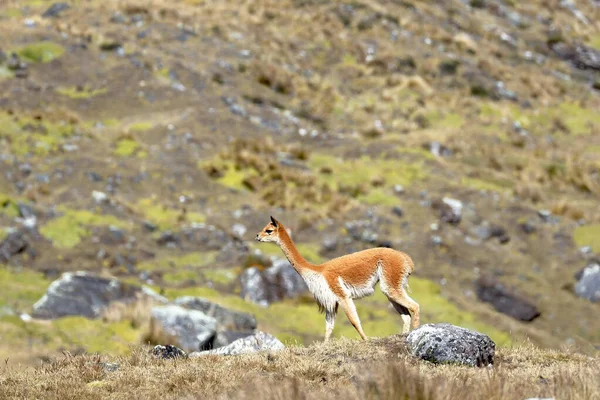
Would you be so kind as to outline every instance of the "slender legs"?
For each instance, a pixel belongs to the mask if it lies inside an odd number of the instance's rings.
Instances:
[[[406,333],[409,331],[408,326],[409,320],[411,324],[411,329],[415,329],[419,326],[420,312],[419,314],[420,309],[419,305],[407,295],[404,289],[391,289],[387,294],[388,298],[395,309],[402,317],[404,325],[402,333]]]
[[[367,340],[367,337],[363,331],[361,325],[356,309],[354,302],[351,298],[347,298],[340,301],[340,303],[346,314],[349,320],[354,327],[357,331],[363,340]]]
[[[334,328],[335,323],[335,319],[337,312],[338,305],[336,303],[335,311],[334,309],[331,313],[330,311],[326,311],[326,326],[325,341],[326,343],[329,339],[331,335]]]

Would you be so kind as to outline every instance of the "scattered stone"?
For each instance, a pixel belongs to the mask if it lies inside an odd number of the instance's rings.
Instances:
[[[232,227],[232,231],[233,235],[239,238],[243,238],[244,234],[248,231],[247,230],[246,226],[240,223],[235,223]]]
[[[156,345],[150,352],[153,356],[164,359],[186,358],[187,356],[186,352],[179,348],[175,346],[169,344],[165,346],[161,345]]]
[[[325,252],[330,252],[334,251],[337,247],[338,243],[338,241],[337,237],[333,236],[329,236],[325,237],[322,243],[322,247]]]
[[[208,316],[215,318],[217,320],[219,328],[230,331],[253,331],[257,326],[257,321],[253,315],[228,309],[210,301],[199,297],[187,296],[177,298],[174,302],[176,305],[195,310],[201,311]]]
[[[440,201],[439,200],[432,202],[432,208],[439,210],[440,215],[440,219],[444,222],[451,224],[456,224],[460,223],[462,216],[463,203],[459,200],[445,197]]]
[[[466,33],[462,32],[456,35],[455,35],[453,39],[456,44],[461,48],[471,53],[476,53],[478,46],[476,41],[469,35]]]
[[[151,313],[153,324],[157,324],[164,333],[174,338],[184,351],[199,351],[210,347],[216,333],[217,322],[215,318],[208,316],[202,312],[197,310],[192,310],[176,305],[154,306]]]
[[[431,153],[432,154],[437,157],[449,157],[452,155],[452,151],[447,147],[436,141],[434,141],[425,146]]]
[[[524,233],[529,234],[535,233],[536,229],[536,227],[532,224],[528,222],[522,222],[524,223],[519,223],[519,227]]]
[[[399,184],[395,184],[393,188],[395,194],[400,195],[398,194],[403,194],[405,191],[403,186]]]
[[[559,42],[551,44],[551,48],[557,56],[569,62],[577,68],[582,69],[589,69],[597,71],[600,71],[600,51],[580,44],[576,45],[570,45],[564,42]]]
[[[600,302],[600,260],[592,260],[590,263],[576,274],[577,283],[575,285],[575,292],[578,296],[593,302]]]
[[[211,349],[215,349],[229,345],[237,340],[251,336],[255,335],[255,331],[248,331],[242,332],[234,331],[230,331],[224,330],[226,331],[218,331],[213,341]]]
[[[495,352],[495,344],[487,335],[468,329],[444,323],[438,324],[425,324],[409,333],[407,340],[411,353],[416,357],[437,364],[457,364],[480,367],[485,367],[493,365]]]
[[[117,371],[120,367],[121,366],[117,363],[106,362],[102,362],[101,364],[103,368],[106,372],[113,372]]]
[[[143,223],[143,227],[150,232],[153,232],[157,230],[158,228],[159,227],[155,224],[149,221],[144,221]]]
[[[392,209],[392,213],[397,216],[400,217],[401,217],[405,214],[404,213],[402,208],[398,206],[394,206]]]
[[[461,63],[457,60],[451,59],[452,60],[447,60],[441,61],[439,65],[438,64],[438,69],[442,75],[452,75],[456,74],[458,67]]]
[[[528,300],[520,295],[509,290],[505,287],[493,277],[481,277],[475,282],[477,296],[480,300],[492,304],[496,310],[512,317],[518,320],[526,322],[530,322],[541,315],[537,307]]]
[[[27,238],[21,231],[15,231],[8,234],[0,243],[0,263],[5,263],[9,261],[12,257],[26,250],[29,244]]]
[[[17,206],[19,211],[19,216],[22,218],[27,218],[36,217],[36,215],[32,207],[22,202],[18,202]]]
[[[98,191],[93,191],[92,193],[92,197],[96,203],[100,204],[108,201],[108,196],[106,193]]]
[[[179,244],[180,243],[180,239],[178,235],[177,234],[170,231],[167,231],[163,233],[158,237],[157,242],[160,245],[175,246]]]
[[[53,3],[42,15],[42,17],[47,18],[51,18],[60,16],[60,15],[63,11],[68,10],[71,6],[67,3],[63,2],[59,2],[57,3]]]
[[[551,222],[552,218],[552,212],[548,210],[538,210],[537,213],[540,218],[545,222]]]
[[[287,260],[281,259],[274,261],[272,266],[262,271],[258,267],[253,267],[245,269],[240,278],[241,286],[241,297],[246,300],[265,307],[274,302],[280,301],[286,298],[293,298],[307,291],[308,289],[304,281]]]
[[[261,351],[276,351],[283,350],[285,347],[278,339],[273,336],[260,331],[251,336],[239,339],[228,345],[217,349],[206,351],[190,353],[188,357],[198,357],[206,355],[235,355],[246,354]]]
[[[142,293],[139,287],[123,283],[115,279],[100,277],[86,272],[80,271],[64,273],[61,277],[50,284],[45,295],[33,305],[33,317],[43,319],[52,319],[72,315],[78,315],[90,318],[97,318],[101,316],[103,311],[113,302],[127,302],[137,300]]]

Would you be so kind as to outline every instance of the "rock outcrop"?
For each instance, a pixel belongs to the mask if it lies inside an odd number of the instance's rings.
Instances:
[[[158,326],[161,332],[173,338],[182,349],[188,352],[197,351],[210,348],[217,331],[217,320],[207,315],[200,311],[187,309],[176,305],[154,306],[151,313],[152,317],[151,323]]]
[[[267,306],[272,303],[283,300],[285,298],[293,298],[303,293],[309,291],[304,281],[287,260],[281,259],[274,261],[272,266],[262,271],[258,267],[253,267],[245,269],[240,278],[242,288],[241,295],[246,300],[263,306]]]
[[[574,289],[577,296],[584,298],[593,302],[600,302],[600,260],[592,260],[589,264],[576,274],[577,282]]]
[[[136,286],[123,283],[116,279],[100,277],[89,273],[80,271],[64,273],[61,277],[50,284],[45,295],[40,300],[34,304],[32,316],[36,318],[51,319],[72,315],[77,315],[89,318],[98,318],[111,303],[116,301],[125,302],[137,300],[144,295],[142,288]]]
[[[278,339],[273,336],[260,331],[251,336],[239,339],[228,345],[217,349],[199,352],[190,353],[188,357],[197,357],[205,355],[237,355],[269,350],[276,351],[284,349],[285,347]]]
[[[520,295],[506,288],[502,284],[492,277],[482,277],[477,280],[475,285],[478,298],[482,301],[487,302],[492,304],[496,310],[512,317],[520,321],[529,322],[541,315],[537,307],[527,299]]]
[[[149,352],[153,355],[159,358],[166,359],[184,358],[188,356],[183,350],[175,346],[171,345],[157,345]]]
[[[22,252],[26,249],[28,245],[28,241],[23,233],[19,231],[15,231],[8,234],[4,240],[0,241],[0,263],[4,263],[11,259],[13,256]]]
[[[407,340],[411,353],[418,358],[438,364],[458,364],[472,366],[483,367],[494,364],[495,344],[488,336],[478,332],[449,324],[441,323],[443,324],[426,324],[413,331],[407,336]]]
[[[174,302],[175,304],[186,308],[200,311],[207,315],[216,319],[220,327],[225,330],[238,331],[251,331],[257,328],[257,323],[254,316],[246,313],[233,311],[219,305],[203,298],[190,296],[178,297]]]

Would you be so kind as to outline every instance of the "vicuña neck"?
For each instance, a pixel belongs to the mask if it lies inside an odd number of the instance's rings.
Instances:
[[[303,271],[310,270],[318,270],[317,266],[310,263],[302,257],[292,240],[283,226],[281,226],[279,230],[279,244],[281,249],[288,260],[300,275]]]

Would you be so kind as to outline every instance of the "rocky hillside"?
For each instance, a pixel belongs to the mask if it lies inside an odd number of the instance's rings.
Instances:
[[[271,245],[254,243],[254,236],[272,214],[290,228],[302,254],[314,262],[377,245],[404,250],[416,261],[411,287],[422,309],[422,322],[449,322],[486,332],[501,346],[527,339],[544,347],[572,346],[584,353],[595,353],[600,345],[598,310],[600,271],[595,258],[600,249],[600,7],[597,1],[514,1],[280,0],[243,1],[179,0],[74,0],[55,3],[43,0],[7,0],[0,3],[0,309],[0,354],[29,364],[59,351],[127,353],[129,344],[143,341],[149,328],[134,316],[87,318],[75,315],[42,321],[31,317],[34,304],[63,272],[88,271],[137,286],[145,285],[170,300],[191,294],[255,316],[259,328],[276,336],[286,344],[320,340],[325,323],[307,293],[281,284],[280,250]],[[381,294],[357,303],[368,336],[386,336],[400,331],[401,321]],[[334,336],[357,337],[350,325],[340,317]]]

